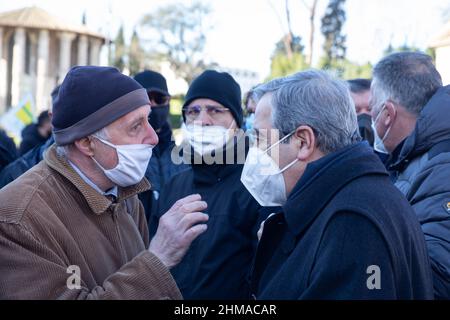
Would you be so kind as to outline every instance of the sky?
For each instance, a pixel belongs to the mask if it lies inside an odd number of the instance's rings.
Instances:
[[[360,63],[370,62],[375,64],[382,56],[383,51],[391,42],[395,47],[405,43],[422,48],[426,48],[431,39],[441,31],[444,25],[449,19],[450,0],[347,0],[346,4],[347,20],[343,31],[347,36],[347,56],[350,60]],[[270,70],[270,58],[276,42],[287,32],[285,13],[285,0],[203,0],[211,6],[212,11],[208,18],[213,28],[207,32],[207,43],[205,53],[206,60],[217,62],[221,67],[243,69],[257,72],[262,80],[268,75]],[[186,0],[126,0],[16,0],[12,1],[0,0],[0,12],[35,5],[64,20],[73,23],[80,23],[83,12],[86,12],[88,26],[94,31],[99,31],[114,38],[120,25],[124,25],[126,36],[129,39],[134,28],[139,25],[142,16],[168,3],[176,2],[191,3]],[[303,3],[312,0],[289,0],[293,32],[303,37],[303,44],[306,45],[309,32],[308,12]],[[319,59],[323,39],[320,33],[320,19],[329,0],[320,0],[316,17],[316,40],[314,62]]]

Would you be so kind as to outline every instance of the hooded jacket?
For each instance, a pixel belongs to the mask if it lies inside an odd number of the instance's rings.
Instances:
[[[440,88],[422,110],[419,116],[413,133],[406,138],[390,161],[389,169],[393,172],[396,181],[396,185],[406,197],[412,206],[424,232],[430,258],[434,281],[435,298],[450,299],[450,122],[448,118],[450,111],[450,86]]]

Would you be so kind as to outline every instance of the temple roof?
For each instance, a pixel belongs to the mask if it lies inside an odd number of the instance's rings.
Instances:
[[[33,6],[11,11],[0,13],[0,26],[11,27],[18,27],[38,29],[45,29],[50,30],[71,32],[97,38],[104,40],[104,36],[98,33],[93,32],[84,25],[75,25],[69,24],[60,20],[56,17],[51,15],[46,11],[40,8]]]

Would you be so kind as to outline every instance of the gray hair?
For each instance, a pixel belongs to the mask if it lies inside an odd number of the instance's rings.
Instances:
[[[355,107],[346,83],[336,78],[326,71],[310,70],[294,74],[290,76],[273,80],[256,88],[259,98],[268,93],[272,94],[272,126],[281,131],[282,135],[286,135],[292,132],[301,125],[306,125],[311,127],[316,135],[317,147],[326,154],[331,153],[359,141],[359,134]]]
[[[71,150],[74,146],[74,142],[70,144],[61,146],[57,146],[56,153],[57,151],[57,155],[63,157],[68,158],[69,155]],[[108,140],[109,138],[107,127],[105,127],[91,134],[90,136],[93,136],[99,138],[99,139]]]
[[[429,100],[442,85],[442,80],[440,75],[434,65],[431,57],[423,53],[417,52],[401,52],[392,54],[382,59],[375,67],[373,73],[374,80],[372,84],[372,105],[378,108],[384,101],[389,100],[406,108],[410,113],[418,115]]]

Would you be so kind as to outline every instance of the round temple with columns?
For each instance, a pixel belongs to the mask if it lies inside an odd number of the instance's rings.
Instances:
[[[38,7],[30,7],[8,12],[0,13],[0,115],[6,111],[9,107],[17,105],[24,96],[31,94],[35,102],[37,111],[48,109],[51,103],[50,93],[57,84],[61,82],[70,68],[75,65],[98,65],[99,61],[101,48],[105,42],[105,38],[100,34],[91,31],[84,25],[74,26],[61,21]]]

